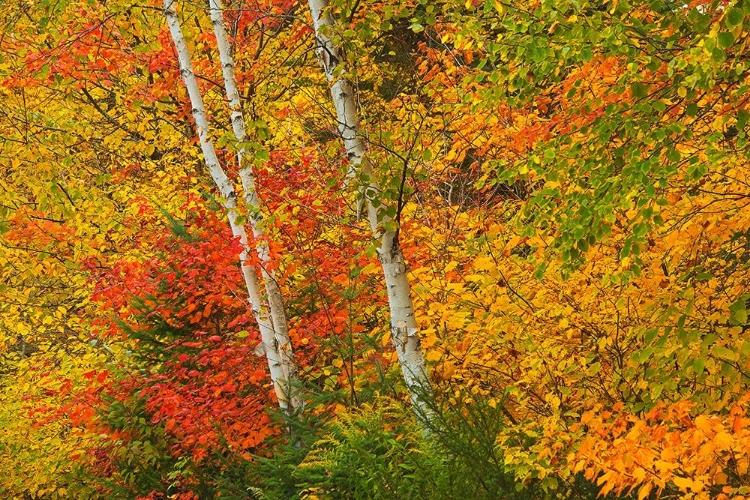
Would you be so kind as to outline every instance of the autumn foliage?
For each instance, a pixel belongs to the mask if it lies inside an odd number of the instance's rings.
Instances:
[[[0,497],[21,499],[388,498],[683,498],[750,499],[750,173],[748,88],[750,3],[743,1],[443,1],[329,0],[335,28],[324,32],[342,53],[335,75],[352,83],[366,156],[354,170],[342,141],[328,82],[315,55],[316,39],[306,2],[225,0],[224,10],[248,138],[240,145],[232,132],[216,40],[206,4],[175,1],[211,128],[207,133],[235,190],[241,190],[238,150],[247,153],[259,200],[257,209],[238,195],[236,223],[249,229],[247,247],[229,229],[226,200],[210,177],[161,2],[65,0],[3,3],[0,48]],[[256,314],[242,276],[249,268],[259,282],[272,278],[282,292],[302,405],[291,413],[279,408]],[[405,259],[418,336],[432,386],[415,388],[403,381],[377,238],[391,232]],[[372,235],[367,211],[377,214]]]

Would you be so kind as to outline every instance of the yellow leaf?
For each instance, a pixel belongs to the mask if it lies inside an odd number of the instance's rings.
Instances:
[[[731,448],[734,441],[731,435],[726,432],[720,431],[714,438],[714,442],[717,448],[724,450],[727,450]]]
[[[386,332],[383,336],[382,341],[381,341],[383,346],[387,346],[391,339],[391,335],[390,332]]]
[[[712,433],[712,428],[710,418],[704,415],[699,415],[695,420],[696,427],[705,433],[708,434]]]
[[[651,483],[646,483],[641,486],[638,491],[638,500],[642,500],[646,498],[650,494],[652,487]]]
[[[426,361],[436,361],[440,360],[441,356],[441,353],[437,350],[433,349],[432,350],[428,350],[428,351],[425,356]]]
[[[682,491],[687,493],[689,488],[693,491],[697,491],[701,490],[703,486],[702,483],[693,480],[689,478],[685,478],[677,476],[673,476],[672,482]]]
[[[633,477],[636,481],[640,482],[644,481],[643,480],[646,476],[646,470],[641,467],[637,467],[633,473]],[[640,495],[640,490],[639,493]]]

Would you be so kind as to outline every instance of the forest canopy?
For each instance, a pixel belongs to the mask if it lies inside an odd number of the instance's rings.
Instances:
[[[12,499],[638,499],[750,499],[750,124],[750,0],[533,0],[529,2],[426,0],[43,0],[0,3],[0,497]]]

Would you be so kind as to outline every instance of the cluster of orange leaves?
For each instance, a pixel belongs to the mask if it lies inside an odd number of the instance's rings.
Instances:
[[[750,498],[750,489],[726,486],[730,475],[747,479],[750,465],[750,392],[724,415],[690,415],[696,404],[685,401],[658,406],[641,416],[623,410],[621,403],[614,406],[611,411],[603,411],[599,408],[586,412],[572,430],[587,426],[587,434],[576,451],[567,456],[574,472],[582,472],[587,479],[594,480],[602,487],[601,494],[630,492],[637,488],[638,500],[646,498],[655,490],[660,495],[672,484],[678,488],[683,498],[737,500]]]

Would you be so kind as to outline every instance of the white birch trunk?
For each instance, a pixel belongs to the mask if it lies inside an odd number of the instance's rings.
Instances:
[[[238,223],[237,196],[232,183],[225,173],[221,166],[212,141],[208,135],[209,127],[201,95],[193,69],[189,52],[173,5],[175,0],[164,0],[163,6],[165,15],[178,56],[181,74],[189,95],[199,140],[206,165],[223,199],[229,222],[233,235],[239,238],[243,250],[240,256],[241,267],[252,310],[258,325],[273,385],[281,408],[288,411],[289,404],[285,389],[285,375],[280,361],[273,327],[259,287],[255,269],[248,261],[248,241],[244,226]]]
[[[245,143],[247,139],[245,119],[242,112],[239,92],[235,74],[235,67],[228,38],[224,24],[222,4],[220,0],[210,0],[210,14],[218,46],[225,88],[231,112],[231,120],[233,132],[237,141],[238,167],[250,223],[256,243],[255,249],[260,262],[262,276],[270,309],[271,320],[277,343],[279,359],[284,375],[284,380],[287,385],[286,391],[291,409],[300,409],[301,403],[296,385],[297,379],[297,372],[293,357],[293,349],[288,332],[288,322],[284,307],[283,298],[274,274],[270,267],[271,260],[268,245],[264,239],[264,231],[259,198],[257,194],[252,166],[247,160]]]
[[[379,223],[388,223],[388,219],[374,207],[370,200],[366,198],[368,217],[374,237],[381,239],[378,254],[384,274],[389,303],[392,339],[411,400],[418,415],[429,419],[430,413],[420,395],[430,392],[431,388],[420,343],[419,332],[415,317],[405,263],[396,232],[380,230]],[[316,36],[316,52],[330,85],[332,99],[336,112],[338,127],[350,164],[348,178],[354,177],[358,168],[371,177],[371,169],[365,158],[365,145],[359,132],[360,126],[354,91],[350,82],[343,76],[336,77],[335,71],[338,64],[340,72],[345,73],[343,54],[332,42],[325,32],[333,29],[334,23],[328,9],[328,0],[308,0]],[[369,191],[378,192],[377,186],[371,184]]]

